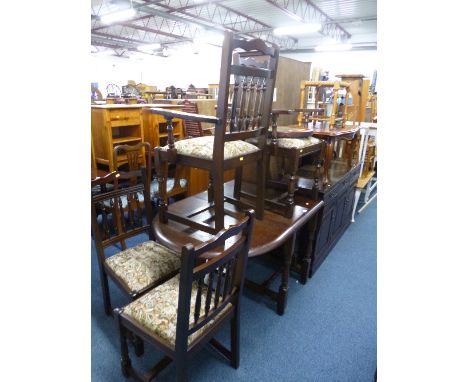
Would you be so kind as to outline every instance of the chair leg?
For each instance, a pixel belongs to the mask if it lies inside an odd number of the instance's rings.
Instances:
[[[133,335],[133,343],[135,354],[138,357],[142,356],[144,353],[144,344],[143,340],[139,337],[135,335]]]
[[[112,311],[110,297],[109,287],[107,275],[101,266],[100,272],[101,286],[103,297],[103,301],[105,313],[108,317],[112,315]]]
[[[224,192],[223,175],[222,171],[215,171],[215,174],[213,174],[213,192],[214,196],[215,216],[215,228],[216,232],[217,232],[224,228]]]
[[[214,192],[213,185],[214,181],[211,171],[209,175],[209,176],[207,192],[208,196],[208,202],[211,203],[213,202],[214,198]]]
[[[131,364],[131,360],[129,356],[127,340],[127,335],[126,330],[121,323],[120,318],[120,316],[118,316],[118,321],[120,337],[121,349],[121,369],[122,373],[125,377],[129,377],[131,374],[132,365]]]
[[[239,337],[240,333],[240,321],[238,318],[238,310],[236,307],[236,311],[231,321],[231,366],[236,369],[239,367],[240,359]]]
[[[256,195],[257,199],[256,204],[255,218],[259,219],[259,220],[263,219],[264,211],[265,189],[265,163],[264,159],[257,162],[257,174]]]
[[[188,380],[188,375],[187,364],[188,360],[185,356],[184,359],[176,360],[176,378],[177,382],[187,382]]]
[[[240,200],[241,196],[241,192],[242,174],[242,166],[235,168],[235,179],[233,196],[235,199]]]
[[[296,176],[296,172],[293,170],[288,178],[287,192],[286,205],[286,216],[288,217],[292,217],[293,212],[294,208],[294,196],[297,186],[297,184],[298,180]]]
[[[155,161],[156,173],[158,184],[158,192],[159,196],[158,201],[158,209],[159,219],[161,223],[167,223],[168,221],[167,215],[168,201],[167,190],[168,168],[169,165],[167,161],[160,158],[160,153],[158,148],[155,152]]]

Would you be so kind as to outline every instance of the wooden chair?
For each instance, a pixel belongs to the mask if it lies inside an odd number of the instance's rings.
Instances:
[[[268,165],[274,159],[275,163],[278,167],[276,177],[270,172],[267,178],[267,186],[286,191],[273,198],[266,201],[272,205],[282,209],[287,218],[291,216],[294,206],[294,195],[298,187],[298,179],[297,174],[302,161],[306,159],[318,167],[320,166],[320,161],[324,148],[324,143],[322,140],[312,137],[313,131],[306,122],[305,127],[297,126],[287,126],[278,128],[277,121],[279,115],[301,113],[309,115],[322,113],[323,109],[297,109],[279,110],[272,110],[272,126],[268,148]],[[307,185],[312,193],[311,196],[315,196],[318,186],[319,178],[318,174],[319,170],[317,167],[317,171],[313,179]]]
[[[152,290],[142,297],[121,309],[117,309],[121,346],[121,369],[126,377],[132,375],[138,379],[147,381],[153,378],[167,365],[174,360],[178,382],[188,380],[187,365],[189,357],[208,343],[230,361],[231,366],[239,368],[240,305],[248,253],[250,245],[255,214],[250,210],[239,224],[220,231],[213,239],[196,247],[191,244],[184,245],[182,249],[180,274]],[[144,376],[140,375],[133,367],[128,353],[127,339],[130,333],[139,337],[163,351],[167,355]],[[230,321],[231,331],[231,350],[227,349],[213,338],[216,333],[226,321]]]
[[[233,203],[245,209],[253,206],[240,201],[242,173],[242,166],[253,163],[257,166],[256,197],[254,202],[257,219],[262,219],[264,206],[265,166],[265,148],[278,61],[279,49],[276,45],[268,46],[264,41],[257,39],[248,41],[234,38],[232,33],[226,31],[222,51],[218,101],[216,109],[216,117],[192,114],[156,108],[151,109],[153,113],[164,115],[167,121],[168,139],[168,146],[155,148],[155,158],[160,186],[161,202],[159,215],[162,222],[172,219],[196,229],[200,229],[210,233],[216,233],[224,227],[224,215],[230,213],[224,207],[225,202]],[[164,193],[168,163],[176,163],[209,171],[210,178],[206,208],[198,209],[186,214],[171,213],[167,211],[167,197]],[[172,118],[215,124],[214,136],[205,136],[174,142],[172,131]],[[260,54],[267,58],[268,64],[265,70],[263,64],[241,65],[233,63],[238,52],[242,52],[246,55],[256,56]],[[234,194],[230,196],[224,194],[224,170],[236,169]],[[194,218],[214,209],[214,216],[207,220]],[[228,108],[230,100],[233,106]]]
[[[108,276],[115,282],[117,286],[133,300],[140,296],[153,287],[160,284],[176,274],[180,266],[180,255],[153,241],[154,236],[150,228],[152,217],[152,210],[149,195],[149,189],[146,177],[146,167],[135,171],[130,171],[125,173],[113,172],[103,177],[92,180],[91,186],[111,185],[110,190],[92,196],[91,205],[91,213],[92,231],[97,253],[103,298],[105,313],[109,316],[112,312],[108,281]],[[150,240],[131,248],[127,248],[126,239],[146,232],[149,236]],[[105,250],[120,242],[121,251],[111,256]],[[138,194],[143,194],[143,208]]]
[[[146,166],[146,178],[150,183],[150,198],[155,204],[157,207],[159,195],[159,184],[156,178],[153,179],[153,169],[151,157],[152,151],[148,142],[140,142],[134,145],[119,145],[114,147],[114,163],[120,163],[118,162],[123,156],[125,157],[124,162],[130,171],[138,170],[142,166]],[[166,191],[165,190],[167,197],[185,196],[188,189],[188,183],[186,178],[184,178],[185,172],[180,166],[175,168],[174,173],[172,177],[168,177]],[[144,198],[140,193],[140,201]]]

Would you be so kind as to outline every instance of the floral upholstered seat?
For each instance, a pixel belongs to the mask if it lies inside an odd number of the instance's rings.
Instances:
[[[301,149],[310,146],[314,145],[319,144],[323,141],[314,137],[307,137],[305,138],[278,138],[277,143],[279,148],[292,148]]]
[[[163,278],[180,269],[180,254],[177,253],[153,241],[147,241],[109,257],[105,261],[106,265],[111,269],[132,292],[138,292],[153,283]]]
[[[124,308],[124,313],[130,316],[135,320],[175,348],[177,321],[177,313],[179,297],[179,289],[180,277],[177,275],[165,283],[153,289]],[[188,344],[190,344],[198,337],[213,325],[232,305],[229,302],[220,313],[215,316],[215,319],[204,325],[198,330],[188,337]],[[190,325],[194,322],[195,303],[196,303],[197,284],[194,281],[192,288],[190,310]],[[205,306],[207,287],[203,286],[203,290],[201,296],[201,307]],[[202,312],[200,319],[204,317]]]
[[[180,140],[174,143],[178,154],[196,157],[206,159],[212,159],[214,140],[214,136],[205,136],[188,139]],[[259,148],[252,144],[241,140],[229,141],[224,143],[224,158],[225,160],[259,151]],[[165,146],[163,149],[167,150],[168,146]]]

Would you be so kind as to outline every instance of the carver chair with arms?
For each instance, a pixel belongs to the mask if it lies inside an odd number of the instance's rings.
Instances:
[[[140,296],[153,287],[165,281],[176,274],[180,267],[180,255],[153,241],[154,235],[150,229],[152,218],[152,210],[149,195],[149,189],[146,177],[146,167],[137,170],[123,173],[113,172],[103,177],[92,180],[91,186],[112,185],[106,191],[92,196],[91,205],[91,217],[93,237],[96,249],[105,313],[110,316],[112,312],[108,278],[112,279],[119,288],[132,300]],[[149,240],[130,248],[127,247],[126,240],[130,238],[145,233],[149,236]],[[112,249],[116,244],[120,244],[120,251],[112,255]],[[143,195],[142,201],[139,195]]]
[[[230,361],[231,366],[235,368],[239,367],[240,305],[244,281],[244,277],[251,240],[255,213],[251,209],[238,223],[222,230],[210,240],[196,247],[189,243],[183,246],[181,257],[181,273],[121,309],[117,309],[121,346],[121,363],[122,371],[125,376],[131,375],[140,380],[148,381],[155,377],[161,370],[174,360],[178,382],[187,381],[188,377],[187,368],[188,358],[208,343]],[[142,377],[133,367],[128,353],[127,338],[132,335],[136,335],[164,352],[166,356]],[[219,329],[230,320],[231,338],[231,350],[227,349],[213,338]]]
[[[160,187],[161,201],[159,215],[162,222],[172,219],[185,225],[211,233],[216,233],[224,227],[224,216],[230,213],[224,206],[225,202],[232,203],[242,208],[254,207],[257,218],[262,219],[264,208],[265,166],[265,149],[278,61],[279,49],[275,44],[268,45],[260,39],[249,40],[235,39],[232,33],[225,32],[221,61],[218,101],[216,109],[216,116],[205,116],[156,108],[150,109],[154,113],[164,115],[167,121],[168,146],[155,148],[155,159]],[[167,195],[165,194],[168,162],[208,170],[210,177],[206,207],[195,209],[186,215],[167,210]],[[175,142],[172,132],[172,118],[210,123],[215,125],[214,136],[199,137]],[[255,199],[251,202],[240,201],[242,167],[248,164],[255,164],[257,173],[255,188]],[[236,55],[241,52],[245,55],[261,55],[267,57],[268,65],[254,63],[250,65],[236,64]],[[232,195],[227,195],[224,191],[224,170],[235,169],[235,187]],[[208,211],[209,218],[205,218]]]

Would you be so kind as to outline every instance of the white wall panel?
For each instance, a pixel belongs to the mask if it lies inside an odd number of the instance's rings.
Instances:
[[[97,82],[104,97],[107,84],[114,83],[120,87],[127,84],[129,80],[148,85],[156,86],[162,90],[171,85],[185,89],[191,84],[197,87],[206,87],[210,83],[219,83],[221,49],[214,47],[204,47],[197,55],[191,52],[175,51],[168,57],[148,56],[144,59],[134,58],[122,58],[115,56],[101,56],[93,54],[91,60],[91,82]]]

